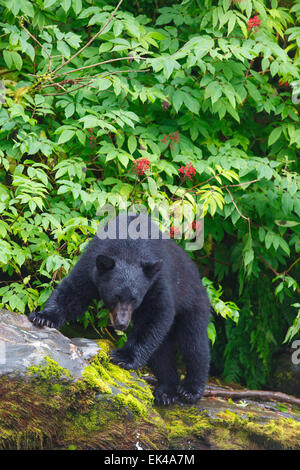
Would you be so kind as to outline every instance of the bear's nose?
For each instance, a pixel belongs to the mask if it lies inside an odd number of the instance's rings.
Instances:
[[[126,330],[128,325],[127,321],[122,321],[123,320],[119,321],[116,321],[115,324],[115,328],[118,330],[122,331]]]
[[[132,305],[128,302],[121,302],[119,301],[115,307],[112,312],[112,321],[114,328],[122,331],[126,330],[129,325],[131,317],[132,311]]]

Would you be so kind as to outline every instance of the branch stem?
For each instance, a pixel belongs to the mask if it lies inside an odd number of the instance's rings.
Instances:
[[[68,60],[65,62],[54,71],[54,73],[57,73],[60,69],[64,67],[72,61],[92,43],[97,37],[101,35],[113,18],[123,1],[124,0],[120,0],[115,9],[110,16],[108,20],[100,30],[79,50]]]

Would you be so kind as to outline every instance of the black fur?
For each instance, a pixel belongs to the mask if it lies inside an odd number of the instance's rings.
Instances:
[[[84,313],[93,299],[103,299],[106,306],[112,312],[117,303],[131,305],[133,312],[133,325],[126,343],[122,348],[112,353],[111,360],[125,369],[138,369],[148,363],[158,380],[155,395],[156,403],[166,405],[175,401],[177,397],[188,402],[195,402],[202,396],[207,378],[209,366],[209,343],[207,333],[207,328],[210,312],[210,306],[206,291],[202,284],[197,267],[183,249],[170,239],[130,239],[120,239],[117,229],[117,239],[100,240],[97,235],[92,239],[84,253],[69,274],[56,288],[47,302],[42,312],[33,312],[30,316],[31,321],[38,326],[44,325],[59,328],[67,321],[72,321]],[[186,377],[180,383],[177,372],[175,347],[177,343],[186,365]]]

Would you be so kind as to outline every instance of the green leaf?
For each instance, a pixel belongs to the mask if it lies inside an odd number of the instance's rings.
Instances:
[[[184,102],[185,94],[180,90],[176,90],[172,97],[172,100],[173,106],[176,112],[178,113],[179,110]]]
[[[123,153],[119,153],[118,156],[119,161],[120,161],[125,168],[127,167],[129,160],[129,159],[127,155]]]
[[[86,143],[86,136],[84,132],[80,130],[77,130],[76,133],[76,135],[79,141],[82,145],[85,145]]]
[[[67,11],[68,13],[69,8],[70,10],[71,4],[71,0],[61,0],[60,3],[60,4],[66,13]]]
[[[149,188],[150,193],[153,197],[157,196],[158,192],[157,190],[157,186],[155,181],[152,177],[148,176],[147,180]]]
[[[185,93],[184,96],[184,103],[186,106],[192,113],[197,114],[199,113],[200,105],[200,104],[196,99],[189,95],[190,94]]]
[[[297,315],[293,322],[292,326],[289,328],[287,332],[284,340],[283,343],[290,342],[294,336],[296,336],[300,330],[300,310],[299,310]]]
[[[230,87],[229,84],[224,84],[224,88],[223,86],[222,90],[228,99],[232,107],[235,108],[236,106],[236,104],[234,92]]]
[[[169,79],[174,69],[176,69],[175,70],[180,68],[180,64],[175,60],[170,58],[167,58],[164,62],[164,73],[166,78]]]
[[[15,17],[18,13],[21,7],[20,2],[19,0],[10,0],[8,1],[7,1],[3,4],[8,8],[6,9],[10,10],[13,14]]]
[[[273,129],[269,136],[268,143],[269,147],[270,146],[276,142],[279,138],[281,134],[282,130],[282,128],[280,127],[276,127],[278,128]]]
[[[3,53],[3,57],[6,64],[9,70],[10,69],[12,68],[13,62],[12,53],[10,51],[4,50]]]
[[[67,118],[71,117],[74,113],[75,111],[75,107],[73,103],[69,103],[65,109],[65,114],[66,118]]]
[[[48,9],[58,1],[56,0],[44,0],[44,8],[47,9]]]
[[[131,135],[128,139],[128,148],[130,153],[133,154],[137,147],[137,140],[135,136],[133,135]]]
[[[26,0],[20,0],[20,5],[21,9],[24,13],[30,17],[33,17],[34,15],[34,9],[32,3]]]
[[[72,139],[72,138],[75,134],[75,131],[71,130],[64,130],[61,134],[58,140],[58,144],[62,144]]]
[[[274,234],[270,231],[268,231],[266,236],[265,239],[265,245],[267,249],[267,251],[270,247],[273,241]]]
[[[216,335],[216,331],[215,326],[213,322],[210,322],[207,327],[207,333],[209,338],[213,345],[215,343]]]
[[[293,209],[293,199],[288,192],[284,192],[281,199],[282,204],[282,208],[285,214],[290,215]]]
[[[10,54],[12,54],[12,58],[16,68],[19,70],[23,69],[22,68],[23,62],[21,56],[16,52],[14,51]]]
[[[290,256],[290,250],[289,246],[286,241],[282,238],[280,238],[280,243],[279,243],[284,252],[289,256]]]
[[[67,58],[71,55],[69,46],[67,45],[65,41],[61,40],[57,41],[57,47],[60,52],[61,52],[63,56]]]
[[[229,35],[232,31],[234,28],[236,21],[237,18],[236,17],[234,13],[232,11],[232,13],[229,20],[228,25],[228,30],[227,34]]]
[[[109,88],[112,84],[111,80],[104,78],[99,78],[93,83],[97,86],[100,91],[103,91]]]
[[[247,88],[251,97],[257,102],[261,101],[262,98],[261,95],[258,90],[257,85],[254,85],[248,78],[246,85]]]
[[[72,7],[76,15],[77,15],[81,12],[82,8],[82,1],[80,0],[72,0]]]
[[[245,252],[244,258],[244,262],[245,266],[246,266],[252,262],[254,258],[254,253],[253,249],[250,249]]]

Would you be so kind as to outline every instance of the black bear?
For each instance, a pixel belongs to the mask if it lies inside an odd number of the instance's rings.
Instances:
[[[197,267],[184,250],[172,240],[164,237],[149,216],[124,216],[119,215],[90,241],[85,251],[66,278],[55,289],[46,304],[42,312],[32,312],[29,319],[37,326],[61,327],[65,321],[72,321],[84,313],[93,299],[102,299],[111,313],[112,322],[115,329],[126,330],[132,317],[132,327],[125,345],[111,354],[111,360],[125,369],[137,369],[148,364],[157,378],[158,383],[154,393],[156,403],[167,405],[179,399],[193,403],[202,396],[207,378],[209,366],[209,342],[207,332],[207,327],[210,314],[210,305],[206,291],[202,284]],[[180,382],[176,365],[176,345],[181,352],[186,366],[186,378]],[[141,228],[141,219],[143,224],[147,222],[145,233],[137,237],[137,227]]]

